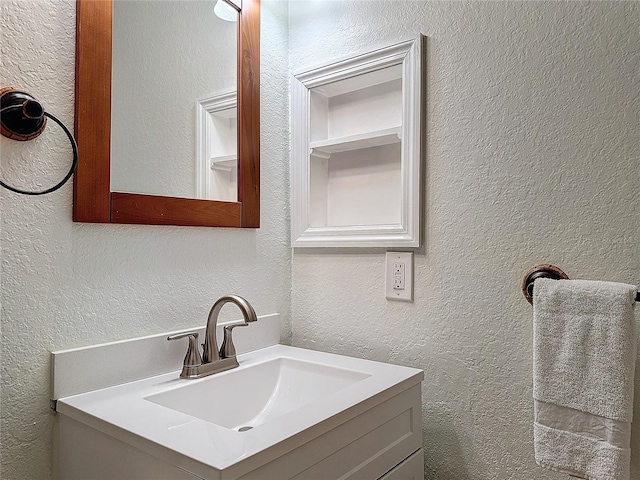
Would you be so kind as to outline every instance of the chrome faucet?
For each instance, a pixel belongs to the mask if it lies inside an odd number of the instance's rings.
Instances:
[[[192,379],[199,378],[240,366],[237,361],[235,348],[233,344],[232,335],[233,328],[240,326],[246,326],[251,322],[257,321],[257,316],[254,309],[246,299],[235,295],[228,295],[220,298],[213,304],[208,317],[205,334],[202,358],[200,355],[197,343],[198,332],[188,332],[170,336],[166,339],[173,340],[188,337],[189,343],[180,377]],[[227,325],[223,327],[224,336],[222,345],[218,351],[216,330],[219,313],[226,303],[233,303],[238,306],[244,316],[244,323]]]

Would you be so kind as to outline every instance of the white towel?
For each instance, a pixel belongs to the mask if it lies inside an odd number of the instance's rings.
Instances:
[[[636,287],[619,283],[573,280],[554,280],[542,278],[534,282],[534,358],[533,365],[534,433],[535,460],[539,465],[557,471],[592,480],[627,480],[629,476],[630,446],[630,432],[633,408],[633,386],[637,344],[634,326],[634,312]]]

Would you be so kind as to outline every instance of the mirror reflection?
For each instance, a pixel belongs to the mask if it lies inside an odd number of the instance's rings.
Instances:
[[[187,198],[204,198],[237,202],[237,116],[236,102],[237,68],[237,12],[223,2],[184,0],[139,1],[116,0],[113,12],[111,150],[111,191],[128,192]],[[227,16],[228,20],[221,19],[213,10]]]

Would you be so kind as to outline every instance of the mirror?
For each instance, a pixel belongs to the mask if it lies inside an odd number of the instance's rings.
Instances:
[[[212,98],[211,93],[220,92],[220,83],[213,83],[208,91],[195,95],[189,91],[189,99],[178,101],[178,104],[190,103],[186,109],[190,114],[189,125],[185,125],[185,115],[168,118],[166,112],[159,113],[155,119],[149,115],[140,116],[133,124],[142,123],[134,133],[128,133],[115,125],[132,102],[115,97],[123,78],[112,76],[112,58],[114,75],[118,75],[119,61],[112,56],[122,49],[120,25],[114,26],[114,5],[112,0],[77,0],[76,90],[76,117],[75,130],[80,156],[74,179],[74,221],[83,222],[242,227],[259,228],[259,32],[260,0],[226,1],[238,11],[237,34],[237,98],[233,91]],[[179,134],[165,144],[165,148],[153,152],[142,143],[149,132],[159,130],[160,123],[178,132],[188,131],[195,124],[194,116],[200,105],[205,105],[202,118],[208,116],[210,125],[223,124],[237,142],[226,140],[226,147],[237,145],[237,167],[230,165],[233,153],[224,151],[227,164],[218,170],[236,182],[232,191],[221,191],[217,200],[205,200],[207,182],[193,180],[197,164],[193,152],[220,155],[219,147],[199,148],[197,139],[180,150],[176,147]],[[155,175],[165,167],[158,162],[190,171],[189,186],[173,188],[174,174]],[[143,178],[157,177],[162,179],[159,185],[139,187],[127,182],[139,165],[151,168],[150,173],[142,173]],[[183,62],[184,58],[207,55],[208,47],[196,51],[163,59],[169,63]],[[121,148],[127,138],[140,138],[129,150]],[[174,14],[172,20],[182,28],[191,28],[189,21],[179,21]],[[205,2],[175,2],[184,4],[197,3],[210,6],[212,15],[215,1]],[[120,2],[143,4],[170,4],[174,2]],[[237,103],[237,120],[229,118]],[[228,84],[229,76],[227,71],[219,80]],[[166,37],[172,36],[171,30],[178,25],[167,27]],[[212,68],[207,57],[205,68]],[[209,184],[219,183],[213,176]],[[154,111],[147,104],[144,111]],[[137,58],[150,60],[150,55]],[[158,102],[168,101],[156,96]],[[219,106],[212,110],[211,103]],[[206,166],[211,170],[210,159]]]
[[[238,12],[224,1],[200,0],[114,0],[113,5],[111,136],[111,191],[228,201],[237,202],[237,110],[234,106],[237,82],[237,28]],[[215,109],[215,100],[227,97],[234,103],[232,108]],[[226,6],[224,19],[215,11]]]

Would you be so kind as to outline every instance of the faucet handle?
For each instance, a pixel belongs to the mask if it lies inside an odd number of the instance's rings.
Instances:
[[[219,353],[221,358],[228,358],[236,356],[236,351],[233,343],[232,336],[232,332],[233,328],[237,327],[241,327],[248,326],[248,323],[245,323],[226,325],[223,328],[223,333],[224,333],[222,345]]]
[[[198,336],[198,332],[187,332],[178,334],[167,337],[169,341],[188,337],[189,341],[187,351],[183,363],[183,370],[181,374],[183,378],[190,375],[192,368],[188,368],[198,366],[202,364],[202,359],[197,344]]]

